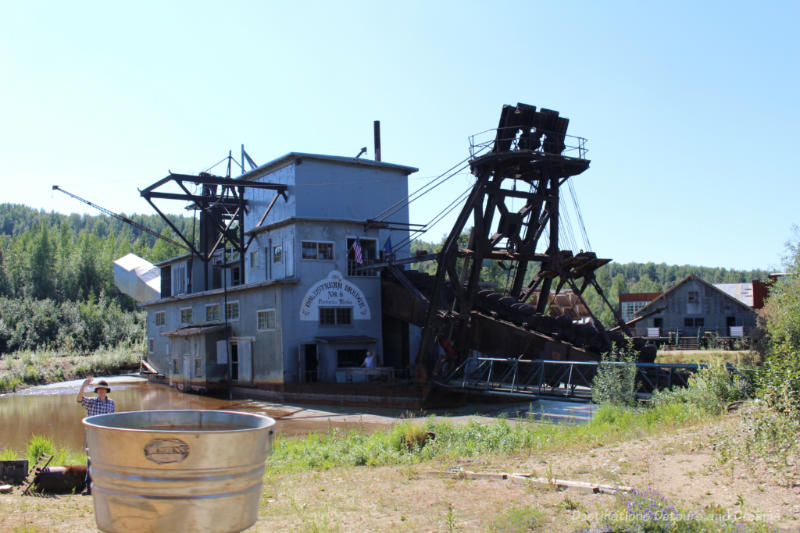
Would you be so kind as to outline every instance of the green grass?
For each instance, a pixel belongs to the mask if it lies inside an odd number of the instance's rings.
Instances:
[[[20,458],[17,452],[10,448],[4,448],[0,453],[0,461],[4,461],[19,460]]]
[[[729,351],[719,350],[694,350],[690,351],[674,350],[659,350],[655,362],[658,363],[672,363],[685,364],[689,363],[712,364],[723,364],[728,363],[738,366],[751,366],[756,364],[760,361],[760,357],[757,352],[750,350],[733,350]]]
[[[33,435],[28,443],[26,453],[29,464],[33,464],[42,453],[47,453],[53,456],[51,464],[56,465],[86,464],[86,457],[85,453],[77,452],[63,447],[59,447],[51,440],[45,436],[37,435]]]
[[[382,465],[411,464],[427,460],[478,456],[488,454],[507,454],[564,449],[585,449],[699,422],[711,415],[691,404],[681,403],[665,403],[652,407],[633,409],[608,406],[601,406],[591,422],[578,425],[557,425],[532,421],[513,423],[503,419],[489,424],[473,421],[463,424],[427,419],[419,423],[407,421],[386,430],[381,430],[368,434],[356,431],[344,432],[335,428],[326,433],[290,438],[277,438],[268,464],[268,471],[273,474],[308,470],[323,470],[339,466]],[[407,445],[406,435],[424,433],[436,435],[421,444]]]
[[[541,530],[542,525],[546,518],[543,512],[529,506],[521,506],[513,505],[508,509],[501,512],[493,519],[488,529],[492,532],[517,533],[521,533],[538,530]]]

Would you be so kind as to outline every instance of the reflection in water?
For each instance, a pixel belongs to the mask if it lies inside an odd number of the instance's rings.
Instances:
[[[0,450],[10,448],[20,452],[24,452],[31,435],[46,435],[57,444],[75,450],[83,449],[84,432],[81,421],[87,412],[74,400],[82,382],[79,380],[31,389],[19,393],[0,396]],[[386,424],[331,421],[325,416],[310,419],[286,420],[280,419],[298,410],[292,407],[247,400],[235,400],[231,401],[180,392],[169,386],[152,384],[144,380],[120,380],[112,378],[108,380],[112,389],[109,396],[115,401],[117,412],[140,410],[181,409],[233,410],[267,415],[277,419],[276,429],[284,433],[293,434],[326,431],[332,427],[347,429],[373,430]]]

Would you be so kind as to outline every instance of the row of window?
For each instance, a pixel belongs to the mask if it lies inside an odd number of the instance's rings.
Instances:
[[[684,321],[684,326],[687,327],[704,327],[704,319],[703,317],[700,317],[696,318],[685,318]]]
[[[275,329],[275,309],[258,311],[258,329]],[[220,313],[220,304],[209,304],[205,306],[205,322],[215,322],[221,320]],[[239,302],[228,302],[225,307],[225,312],[228,321],[237,321],[239,318]],[[181,325],[193,324],[193,309],[190,307],[180,308],[180,321]],[[166,311],[157,311],[155,314],[155,326],[166,326]]]
[[[346,239],[347,268],[349,276],[373,276],[377,273],[371,269],[363,269],[363,265],[374,261],[378,258],[377,241],[373,239],[359,239],[359,246],[353,247],[357,239],[350,238]],[[334,260],[334,243],[327,241],[301,241],[301,256],[303,260],[309,260],[330,261]],[[282,262],[282,245],[277,244],[272,247],[271,254],[271,264],[278,264]],[[260,268],[259,250],[252,250],[250,254],[250,268]],[[269,249],[265,253],[270,254]]]
[[[320,325],[352,325],[352,307],[319,307],[319,319]],[[267,309],[257,311],[257,331],[276,329],[276,309]],[[206,305],[206,322],[219,321],[219,304]],[[229,321],[239,320],[239,307],[238,302],[227,303],[226,310]],[[180,309],[180,315],[181,325],[188,325],[193,323],[193,309],[189,307]],[[166,311],[159,311],[155,313],[155,326],[164,326],[166,322]]]
[[[213,322],[221,320],[220,311],[220,304],[209,304],[205,306],[205,322]],[[239,319],[239,301],[227,303],[225,307],[225,315],[228,321],[235,321]],[[193,309],[189,307],[180,309],[180,322],[182,325],[191,324],[193,321]],[[157,311],[155,314],[155,326],[166,326],[166,311]]]

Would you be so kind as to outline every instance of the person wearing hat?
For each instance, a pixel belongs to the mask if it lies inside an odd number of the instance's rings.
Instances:
[[[100,380],[95,383],[94,391],[98,396],[94,398],[84,397],[85,389],[93,383],[93,376],[88,376],[84,381],[77,395],[76,401],[82,405],[87,411],[87,416],[93,416],[101,414],[115,413],[115,404],[113,400],[107,396],[111,389],[105,380]],[[86,488],[83,494],[91,494],[90,458],[87,453],[87,459]]]

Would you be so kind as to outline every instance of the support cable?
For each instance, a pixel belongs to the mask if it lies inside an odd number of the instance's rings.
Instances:
[[[569,189],[580,226],[581,231],[584,241],[585,246],[585,250],[589,251],[592,249],[579,206],[577,196],[575,189],[573,185],[573,180],[568,180]]]
[[[409,236],[401,241],[398,246],[410,245],[410,243],[415,241],[430,229],[436,225],[443,218],[450,214],[469,194],[473,187],[470,187],[457,197],[433,218],[421,228],[416,229],[410,232]]]
[[[216,163],[206,169],[207,170],[202,171],[202,173],[206,173],[208,172],[222,163],[227,161],[229,160],[229,156],[225,156],[225,157]]]
[[[373,217],[374,220],[384,220],[411,204],[415,200],[419,199],[461,172],[466,169],[468,165],[463,164],[465,160],[455,165],[442,174],[438,176],[415,191],[406,197],[396,202]]]
[[[409,232],[409,236],[404,239],[395,245],[395,248],[400,248],[416,240],[426,232],[437,224],[441,219],[445,217],[457,207],[470,193],[473,188],[473,185],[471,185],[430,220],[420,228],[414,230]]]
[[[437,187],[451,178],[459,174],[469,166],[467,162],[471,159],[479,156],[482,152],[487,151],[489,147],[485,146],[473,154],[463,159],[407,196],[399,200],[376,215],[373,219],[378,220],[384,220],[401,209],[407,206],[412,202],[418,199]]]
[[[572,251],[577,253],[577,247],[570,216],[569,217],[569,212],[566,208],[565,202],[562,196],[559,200],[559,210],[560,234],[566,241]]]

